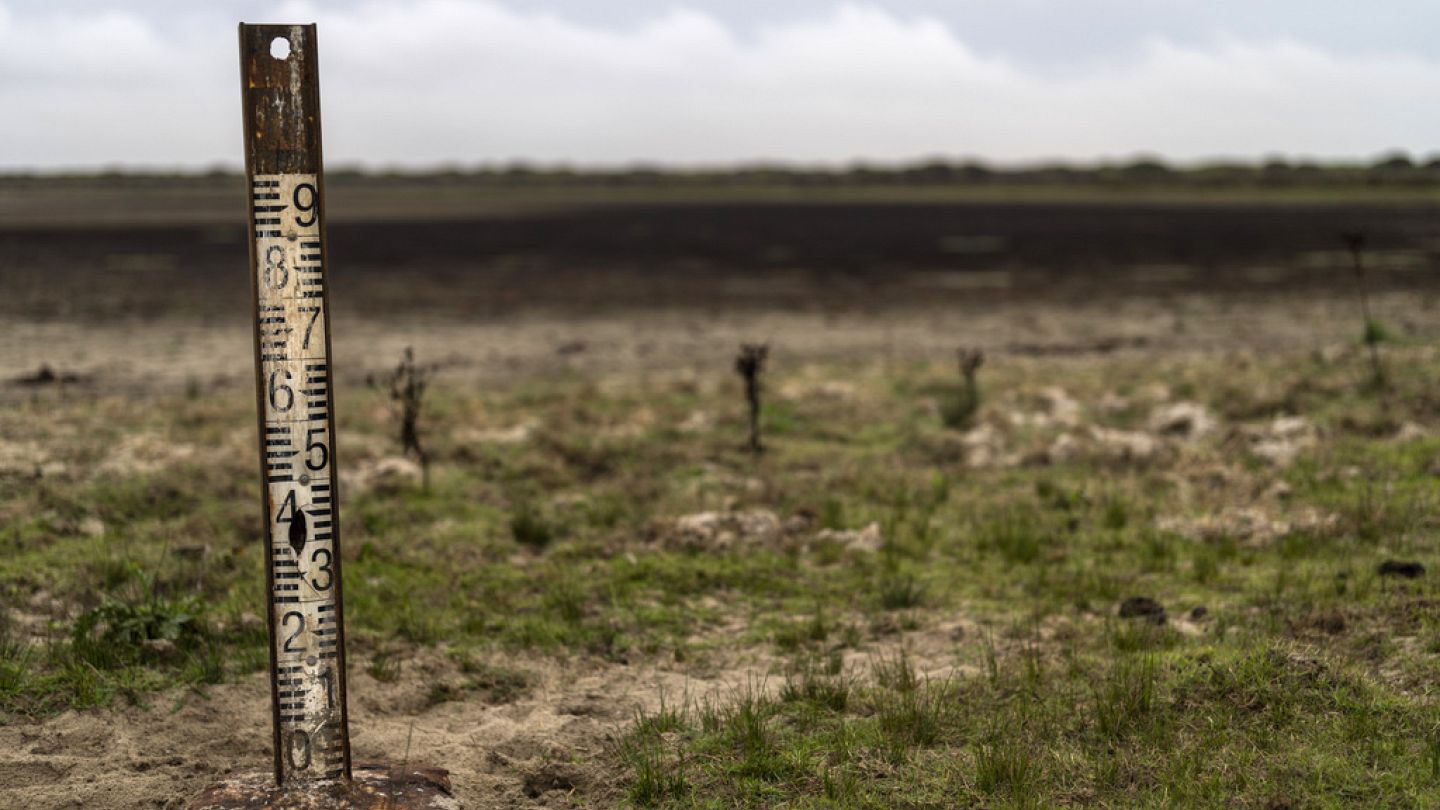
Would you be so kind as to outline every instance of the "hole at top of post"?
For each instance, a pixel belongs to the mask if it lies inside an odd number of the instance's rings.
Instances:
[[[291,53],[291,45],[288,39],[284,37],[275,37],[270,44],[270,53],[273,58],[283,61],[287,59]]]

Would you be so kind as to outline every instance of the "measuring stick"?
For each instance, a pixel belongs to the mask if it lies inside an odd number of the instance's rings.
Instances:
[[[251,278],[254,301],[257,394],[266,546],[267,597],[276,781],[281,788],[303,788],[350,778],[337,484],[324,221],[324,196],[315,25],[241,25],[239,30],[250,219]]]

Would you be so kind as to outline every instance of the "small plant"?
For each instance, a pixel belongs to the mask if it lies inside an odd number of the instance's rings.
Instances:
[[[925,601],[925,587],[912,574],[896,574],[882,580],[879,585],[879,599],[881,607],[886,610],[897,610],[917,608]]]
[[[430,478],[429,458],[420,441],[419,425],[424,399],[432,369],[418,366],[415,361],[413,348],[407,347],[399,364],[384,381],[384,387],[390,398],[400,429],[399,438],[404,455],[414,454],[421,467],[424,486],[428,490]],[[376,386],[372,377],[371,384]]]
[[[961,377],[961,385],[952,398],[942,403],[941,414],[944,425],[952,429],[963,429],[970,426],[981,405],[981,395],[978,383],[978,372],[984,362],[984,353],[977,349],[966,349],[962,348],[957,350],[958,369]]]
[[[393,683],[399,679],[403,666],[403,659],[394,651],[390,649],[379,649],[373,655],[366,668],[371,677],[382,683]]]
[[[115,669],[137,661],[143,655],[163,654],[165,650],[195,650],[209,637],[209,631],[202,617],[202,606],[194,598],[170,599],[157,595],[152,582],[146,582],[147,597],[134,603],[108,598],[97,607],[79,615],[72,629],[72,649],[78,660],[98,669]]]
[[[749,422],[750,430],[748,447],[752,453],[758,454],[763,451],[761,436],[761,401],[760,380],[768,355],[768,344],[742,344],[735,362],[735,368],[745,381],[745,393],[749,410]]]
[[[544,549],[554,540],[557,533],[554,523],[536,506],[529,499],[521,498],[515,504],[510,521],[511,534],[516,542],[537,551]]]
[[[989,795],[1005,793],[1020,795],[1026,794],[1031,777],[1031,756],[1014,736],[1008,736],[1002,731],[995,733],[987,742],[976,745],[976,788]]]
[[[1120,658],[1102,682],[1095,687],[1094,721],[1097,731],[1107,740],[1117,740],[1132,728],[1145,720],[1155,706],[1157,674],[1155,658],[1145,656]]]
[[[1029,564],[1039,560],[1046,544],[1046,530],[1036,515],[1027,510],[1008,509],[995,515],[987,522],[978,527],[981,547],[997,553],[1010,564]]]
[[[1363,233],[1354,232],[1345,234],[1343,238],[1351,254],[1364,326],[1362,339],[1367,348],[1371,362],[1372,384],[1376,389],[1385,387],[1387,378],[1379,353],[1379,344],[1388,339],[1388,334],[1383,325],[1373,317],[1369,303],[1367,279],[1363,257],[1365,238]]]

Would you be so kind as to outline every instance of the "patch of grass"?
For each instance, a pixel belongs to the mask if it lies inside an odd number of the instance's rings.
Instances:
[[[893,574],[881,580],[878,586],[878,595],[880,606],[885,610],[898,610],[918,608],[925,602],[926,588],[912,574]]]
[[[977,529],[981,548],[997,554],[1008,563],[1019,565],[1029,564],[1038,561],[1048,544],[1050,535],[1042,521],[1032,510],[1018,507],[1002,511],[981,522]]]

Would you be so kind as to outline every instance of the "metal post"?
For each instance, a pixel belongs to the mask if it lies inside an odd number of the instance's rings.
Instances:
[[[324,192],[315,25],[239,25],[249,206],[250,274],[253,294],[258,432],[264,520],[274,758],[273,773],[238,775],[210,786],[188,807],[202,810],[456,810],[446,770],[418,764],[351,763],[348,727],[339,516],[324,219]]]
[[[282,786],[351,777],[346,701],[342,587],[330,359],[330,338],[325,267],[324,192],[315,25],[240,25],[246,165],[250,191],[251,285],[254,294],[257,391],[264,514],[276,781]]]

